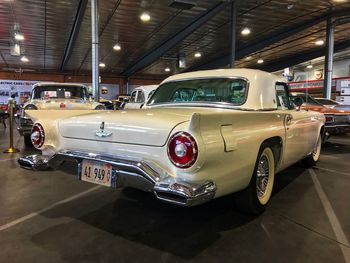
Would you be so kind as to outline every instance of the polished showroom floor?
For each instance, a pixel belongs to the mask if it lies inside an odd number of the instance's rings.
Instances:
[[[278,175],[274,195],[268,208],[264,214],[258,217],[252,217],[239,213],[232,204],[232,197],[226,197],[198,207],[190,208],[182,208],[161,203],[151,194],[141,192],[131,189],[115,190],[80,182],[75,179],[75,166],[66,165],[65,169],[70,172],[56,171],[33,172],[19,168],[16,160],[21,154],[11,155],[0,153],[0,262],[95,262],[271,262],[325,262],[350,263],[350,136],[338,136],[333,138],[323,148],[321,160],[315,169],[308,170],[296,164]],[[3,151],[7,146],[7,133],[1,125],[0,130],[0,146]],[[21,155],[35,150],[24,150],[21,138],[16,135],[15,143],[22,151]]]

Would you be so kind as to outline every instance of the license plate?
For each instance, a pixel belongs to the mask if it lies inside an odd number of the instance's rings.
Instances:
[[[111,185],[112,169],[112,165],[99,162],[98,162],[86,160],[83,160],[81,168],[81,180],[96,184],[97,184],[110,187]]]

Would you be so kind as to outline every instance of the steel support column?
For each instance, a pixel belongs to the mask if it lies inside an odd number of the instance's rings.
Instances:
[[[327,52],[325,60],[325,70],[324,83],[323,96],[331,100],[332,86],[333,62],[334,48],[334,31],[336,26],[341,24],[350,23],[350,17],[344,17],[336,20],[332,22],[332,20],[330,17],[327,21]]]
[[[332,80],[333,64],[334,41],[334,28],[332,24],[332,17],[329,17],[327,20],[326,44],[326,49],[327,51],[325,57],[324,79],[323,96],[323,97],[331,99]]]
[[[95,101],[99,101],[100,94],[99,83],[99,44],[98,23],[98,0],[90,0],[91,6],[91,24],[92,46],[92,84],[93,96],[95,100]]]
[[[235,64],[235,60],[236,44],[236,26],[237,22],[236,1],[234,0],[231,4],[231,44],[230,63],[230,68],[234,68]]]

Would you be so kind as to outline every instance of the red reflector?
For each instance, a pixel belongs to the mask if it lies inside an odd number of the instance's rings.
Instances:
[[[39,123],[35,123],[37,124],[34,124],[32,129],[31,136],[31,141],[34,147],[39,148],[44,144],[45,139],[45,135],[43,127]]]
[[[171,137],[168,144],[168,155],[171,162],[176,166],[182,168],[187,168],[193,165],[197,159],[198,155],[198,149],[197,144],[195,140],[189,133],[185,132],[178,132]]]
[[[334,120],[333,116],[325,116],[325,121],[328,122],[333,122]]]

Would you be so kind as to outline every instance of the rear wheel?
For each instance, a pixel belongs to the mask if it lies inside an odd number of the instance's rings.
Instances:
[[[273,152],[269,145],[262,145],[260,150],[258,156],[255,166],[254,172],[250,182],[247,188],[241,192],[237,193],[236,200],[236,204],[239,209],[244,212],[254,214],[259,214],[263,212],[271,197],[274,183],[275,171],[275,161]]]
[[[24,145],[27,147],[33,147],[33,145],[31,141],[30,135],[24,135]]]
[[[322,138],[322,137],[320,134],[319,136],[316,143],[315,144],[312,153],[310,154],[302,160],[302,164],[308,167],[311,167],[316,165],[316,164],[319,160],[321,152]]]

